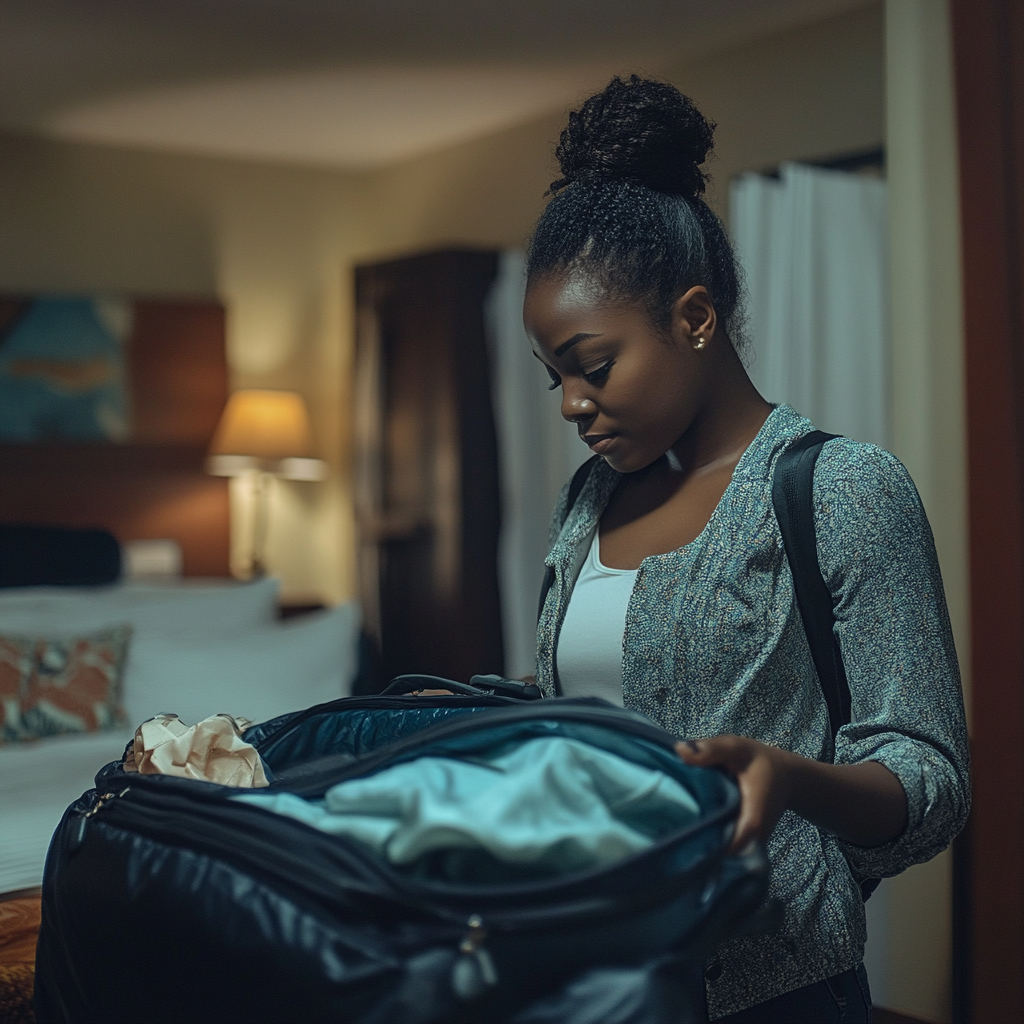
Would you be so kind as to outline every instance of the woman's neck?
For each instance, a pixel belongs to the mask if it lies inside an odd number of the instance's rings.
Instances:
[[[722,365],[713,377],[718,382],[687,430],[671,448],[667,460],[670,470],[685,477],[719,470],[727,466],[734,467],[757,435],[773,408],[756,389],[730,343]]]

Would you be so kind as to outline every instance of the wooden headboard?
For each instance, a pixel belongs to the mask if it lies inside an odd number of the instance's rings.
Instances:
[[[225,319],[222,305],[209,301],[136,300],[124,358],[132,432],[125,443],[52,441],[0,444],[0,522],[103,527],[122,540],[173,538],[182,546],[185,576],[225,576],[229,574],[229,509],[227,480],[207,475],[204,469],[207,447],[227,398],[228,378],[225,352]],[[15,319],[28,301],[21,297],[0,297],[0,326]]]

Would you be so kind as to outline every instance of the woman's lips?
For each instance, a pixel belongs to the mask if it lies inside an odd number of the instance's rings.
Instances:
[[[604,454],[616,439],[616,435],[612,434],[594,434],[592,435],[584,435],[582,439],[595,454]]]

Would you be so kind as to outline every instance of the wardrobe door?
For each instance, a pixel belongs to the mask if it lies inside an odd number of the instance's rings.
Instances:
[[[452,250],[356,268],[357,336],[355,375],[355,481],[360,540],[360,586],[367,631],[379,642],[384,680],[412,671],[467,681],[474,673],[501,672],[503,660],[497,569],[500,506],[495,425],[492,410],[484,305],[498,268],[496,252]]]

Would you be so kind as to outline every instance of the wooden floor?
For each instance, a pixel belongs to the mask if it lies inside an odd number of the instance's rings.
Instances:
[[[0,904],[0,1020],[6,1024],[34,1024],[35,1019],[31,1007],[37,934],[40,921],[40,896],[37,890],[3,900]]]

